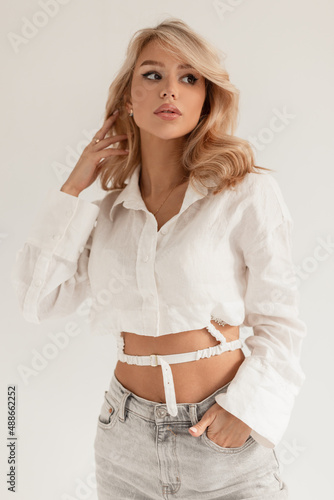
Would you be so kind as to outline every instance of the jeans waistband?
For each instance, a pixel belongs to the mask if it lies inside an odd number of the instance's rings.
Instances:
[[[166,403],[161,403],[145,399],[133,393],[123,386],[113,373],[109,386],[109,395],[111,402],[114,401],[120,406],[119,419],[124,422],[125,416],[125,409],[128,409],[144,419],[158,422],[160,418],[165,422],[176,422],[182,420],[189,421],[189,416],[190,410],[203,415],[215,402],[215,396],[222,392],[226,392],[231,381],[218,389],[200,402],[194,403],[177,403],[177,407],[178,411],[176,416],[171,416],[168,412]]]

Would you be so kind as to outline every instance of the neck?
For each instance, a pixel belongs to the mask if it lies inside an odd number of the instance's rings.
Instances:
[[[189,175],[185,168],[183,167],[180,159],[181,157],[183,138],[170,140],[163,140],[155,136],[148,138],[144,133],[144,138],[141,136],[141,169],[139,183],[142,194],[147,198],[155,199],[172,189],[176,185],[178,185],[186,181]]]

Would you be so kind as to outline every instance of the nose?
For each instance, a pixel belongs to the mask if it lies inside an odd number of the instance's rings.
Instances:
[[[175,94],[176,95],[174,91],[163,91],[160,93],[161,97],[171,96],[175,98]]]
[[[170,79],[166,80],[161,90],[160,95],[161,97],[165,97],[170,96],[174,98],[178,97],[177,96],[174,80]]]
[[[161,88],[160,97],[161,97],[165,98],[170,96],[174,98],[178,98],[177,79],[177,75],[168,74],[166,77],[161,83]]]

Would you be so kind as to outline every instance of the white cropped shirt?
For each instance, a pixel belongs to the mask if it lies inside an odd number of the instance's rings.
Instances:
[[[157,221],[142,199],[138,183],[140,163],[131,175],[125,188],[108,192],[102,199],[92,202],[65,193],[55,188],[50,189],[22,247],[17,253],[12,280],[23,316],[27,321],[37,323],[54,316],[65,316],[75,312],[81,316],[88,315],[92,335],[114,334],[119,342],[121,330],[154,337],[205,327],[214,317],[230,325],[252,327],[253,334],[243,341],[250,351],[225,392],[216,396],[216,402],[251,427],[253,438],[263,445],[272,448],[278,444],[288,424],[295,399],[305,379],[300,363],[301,345],[307,330],[305,323],[299,318],[299,297],[291,250],[292,219],[276,180],[268,173],[249,173],[236,187],[214,195],[198,183],[199,194],[189,182],[180,211],[157,231]]]

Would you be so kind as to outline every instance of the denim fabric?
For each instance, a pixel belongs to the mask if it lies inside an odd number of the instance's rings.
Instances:
[[[223,448],[209,439],[206,431],[199,437],[191,436],[187,429],[199,421],[207,410],[215,403],[215,396],[226,391],[229,383],[222,387],[199,403],[178,403],[178,416],[173,417],[168,414],[165,404],[144,399],[127,390],[113,374],[108,391],[105,391],[103,403],[97,421],[97,431],[94,444],[98,500],[127,500],[131,499],[144,500],[172,499],[205,500],[270,500],[288,498],[288,489],[280,476],[279,464],[274,449],[260,445],[251,435],[242,446],[237,448]]]

